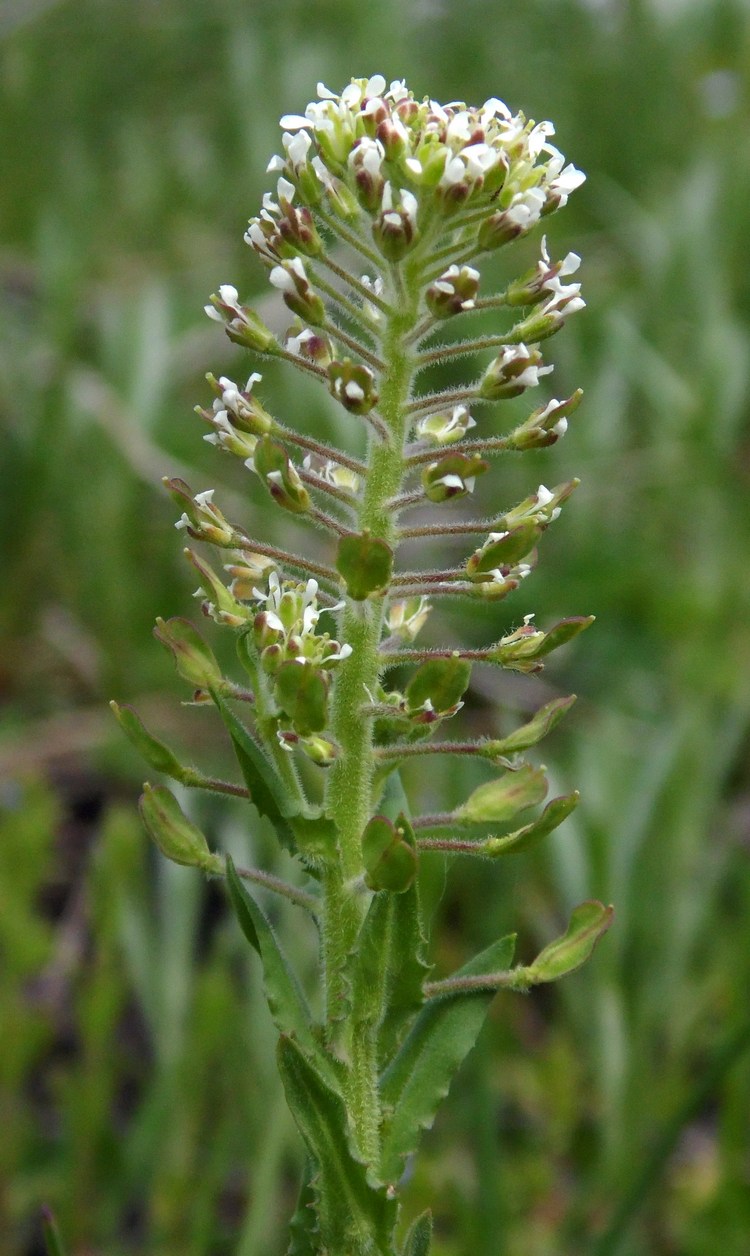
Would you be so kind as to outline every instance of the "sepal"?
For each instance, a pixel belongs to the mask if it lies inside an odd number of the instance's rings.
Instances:
[[[266,436],[258,441],[252,459],[253,468],[266,485],[271,495],[278,504],[295,514],[306,513],[310,507],[310,497],[299,475],[282,444]]]

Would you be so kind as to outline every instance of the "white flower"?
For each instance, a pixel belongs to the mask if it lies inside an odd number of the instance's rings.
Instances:
[[[544,193],[538,187],[534,187],[522,192],[515,193],[508,208],[505,212],[505,217],[513,224],[527,230],[534,226],[539,219],[546,200]]]

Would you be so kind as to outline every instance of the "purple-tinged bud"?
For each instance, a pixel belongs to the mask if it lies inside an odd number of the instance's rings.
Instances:
[[[444,319],[473,308],[479,287],[480,273],[473,267],[452,265],[427,290],[425,295],[428,308],[435,318]]]
[[[390,182],[385,182],[381,202],[381,212],[373,224],[372,231],[373,237],[380,250],[387,259],[394,262],[401,260],[413,246],[419,237],[417,226],[418,203],[416,197],[410,192],[404,190],[398,191],[399,204],[395,206],[393,192]]]
[[[351,413],[362,415],[369,413],[377,402],[378,398],[373,372],[369,368],[350,359],[345,358],[330,362],[328,370],[331,394]]]
[[[550,446],[558,441],[567,431],[567,416],[577,408],[582,396],[582,390],[578,389],[571,397],[564,401],[553,399],[545,406],[534,411],[527,420],[512,432],[507,438],[507,448],[519,451]]]
[[[553,366],[541,366],[542,358],[535,344],[529,348],[523,343],[505,345],[488,368],[481,382],[479,392],[481,396],[489,400],[498,400],[519,395],[528,388],[537,386],[541,377],[552,372]]]
[[[301,318],[314,326],[323,325],[327,319],[324,303],[318,294],[314,292],[307,277],[304,264],[300,258],[296,257],[290,260],[285,260],[271,270],[269,278],[271,283],[282,292],[283,298],[288,307]]]
[[[490,464],[477,453],[470,456],[456,453],[446,455],[423,470],[421,477],[426,497],[431,501],[441,502],[473,492],[476,476],[488,470]]]
[[[209,870],[214,867],[215,859],[209,849],[204,835],[184,814],[172,793],[166,787],[145,785],[139,806],[142,819],[150,835],[163,854],[174,863]]]
[[[278,504],[294,513],[306,513],[310,507],[310,497],[298,473],[282,445],[267,436],[258,441],[253,458],[248,463],[265,483],[271,495]]]
[[[284,627],[279,618],[273,611],[259,611],[253,619],[253,638],[257,649],[261,652],[283,641],[285,635]]]
[[[230,285],[221,285],[217,294],[211,294],[210,303],[204,307],[207,315],[215,321],[222,323],[228,336],[233,342],[260,352],[269,352],[276,343],[276,337],[251,308],[239,303],[237,290]]]

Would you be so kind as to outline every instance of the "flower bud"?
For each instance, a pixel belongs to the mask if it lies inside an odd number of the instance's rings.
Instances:
[[[473,491],[476,476],[488,470],[490,465],[476,453],[470,456],[456,453],[447,455],[427,467],[422,473],[421,478],[426,497],[431,501],[440,502],[465,495]]]
[[[402,259],[414,245],[419,237],[416,224],[417,220],[418,202],[412,193],[402,190],[398,193],[399,205],[394,205],[393,191],[390,182],[385,182],[381,202],[382,208],[372,227],[373,238],[383,254],[389,261],[396,262]]]
[[[473,267],[452,265],[426,290],[426,305],[435,318],[444,319],[473,308],[479,287],[480,273]]]
[[[507,438],[507,447],[516,451],[549,446],[557,442],[567,431],[567,416],[576,409],[582,396],[582,390],[578,389],[571,397],[563,401],[553,399],[544,406],[534,411],[527,420],[512,432]]]
[[[328,368],[330,392],[351,413],[362,415],[369,413],[377,402],[378,396],[373,373],[369,368],[348,358],[332,361]]]
[[[203,834],[184,814],[173,794],[165,787],[146,784],[139,805],[141,816],[150,835],[163,854],[173,862],[187,866],[193,866],[207,870],[213,868],[214,860]]]
[[[203,612],[218,622],[233,627],[243,627],[250,618],[250,612],[240,603],[236,601],[208,563],[204,562],[194,551],[187,549],[183,553],[200,574],[201,586],[194,595],[201,598],[205,593],[206,599],[202,605]]]
[[[319,735],[312,735],[308,737],[299,739],[299,744],[302,750],[312,762],[321,767],[330,767],[339,755],[339,750],[333,742]]]
[[[543,768],[534,768],[527,764],[515,772],[509,772],[500,778],[478,787],[454,814],[455,822],[469,824],[496,824],[509,822],[519,813],[543,801],[548,789],[548,783]]]
[[[324,367],[328,367],[333,357],[333,348],[329,339],[321,334],[298,323],[287,333],[285,340],[285,347],[288,352]]]
[[[358,141],[350,154],[349,163],[355,182],[357,196],[363,208],[373,214],[380,207],[385,181],[381,169],[385,154],[383,146],[379,141],[366,137]]]
[[[461,404],[453,407],[452,412],[444,412],[430,415],[422,419],[416,424],[415,431],[416,437],[421,440],[428,440],[438,445],[446,445],[464,438],[467,432],[476,425],[467,408]]]
[[[432,607],[425,597],[416,597],[404,600],[398,600],[391,603],[388,612],[387,621],[389,632],[394,636],[405,642],[413,642],[429,616]]]
[[[499,400],[519,395],[528,388],[537,386],[541,377],[552,372],[553,366],[541,366],[542,356],[534,344],[529,349],[524,343],[505,345],[487,369],[481,383],[479,391],[481,396],[489,400]]]
[[[271,495],[278,504],[293,513],[306,513],[310,507],[310,497],[295,468],[282,445],[267,436],[259,441],[250,466],[265,483]]]
[[[323,325],[326,320],[325,306],[319,295],[313,291],[308,279],[303,262],[298,256],[289,260],[285,260],[271,270],[269,278],[271,283],[282,292],[283,299],[289,308],[303,319],[315,326]]]
[[[219,664],[212,651],[191,622],[183,618],[176,617],[165,621],[158,617],[153,634],[164,646],[172,652],[179,675],[189,683],[200,689],[209,689],[222,683],[223,677]]]
[[[217,294],[212,294],[209,299],[211,304],[204,307],[207,315],[214,320],[223,323],[228,337],[235,343],[260,352],[269,352],[276,343],[276,337],[251,308],[239,303],[237,290],[230,285],[221,285]]]

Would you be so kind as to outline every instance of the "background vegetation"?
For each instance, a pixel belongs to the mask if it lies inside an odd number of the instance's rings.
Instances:
[[[6,0],[0,7],[0,119],[4,172],[0,193],[0,548],[3,576],[0,615],[0,1256],[39,1256],[38,1205],[52,1204],[75,1256],[280,1256],[300,1149],[279,1092],[257,974],[215,888],[154,857],[133,812],[142,770],[110,719],[105,699],[135,700],[152,725],[214,768],[225,753],[210,715],[183,708],[170,661],[149,635],[156,614],[193,614],[191,587],[159,476],[183,473],[196,490],[212,484],[250,528],[270,526],[259,494],[204,445],[191,406],[208,401],[205,369],[241,376],[251,368],[201,313],[207,294],[226,281],[265,301],[262,277],[241,237],[260,197],[280,113],[304,107],[319,78],[339,89],[352,74],[384,73],[443,100],[499,96],[536,118],[554,118],[561,147],[590,177],[549,231],[555,253],[582,252],[588,307],[551,346],[558,397],[580,384],[588,394],[564,443],[538,455],[538,479],[550,484],[578,473],[583,483],[545,545],[544,561],[502,620],[596,612],[598,624],[538,681],[479,678],[465,721],[478,730],[501,726],[500,702],[525,711],[557,693],[578,692],[576,711],[545,752],[561,785],[581,787],[585,803],[541,852],[499,869],[426,869],[441,921],[433,952],[443,970],[502,931],[520,929],[522,955],[555,932],[572,904],[591,894],[617,904],[617,924],[582,974],[525,1000],[497,997],[490,1024],[428,1141],[409,1188],[415,1210],[436,1199],[439,1256],[743,1256],[750,1232],[750,828],[749,406],[750,20],[744,0],[379,0]],[[270,865],[278,858],[262,826],[249,833],[242,812],[210,801],[196,804],[215,844]],[[331,435],[342,418],[281,373],[271,378],[277,409],[308,407],[310,424]],[[533,490],[512,464],[491,477],[501,507]],[[465,793],[469,780],[433,781],[434,792]],[[303,968],[311,939],[291,938]]]

